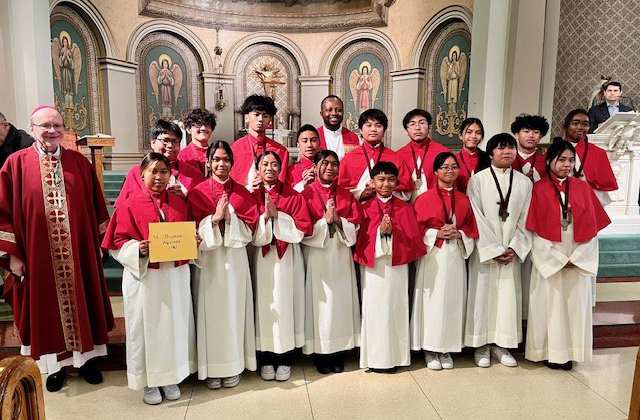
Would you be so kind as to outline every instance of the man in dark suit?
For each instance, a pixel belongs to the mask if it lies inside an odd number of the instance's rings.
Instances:
[[[625,112],[632,111],[633,109],[618,102],[622,94],[622,88],[620,82],[609,82],[603,85],[605,101],[598,105],[592,107],[588,110],[590,125],[589,133],[593,133],[596,128],[602,123],[619,112]]]
[[[31,136],[24,131],[18,129],[8,122],[6,120],[5,116],[0,112],[0,169],[10,154],[17,151],[28,147],[33,144],[34,140]]]

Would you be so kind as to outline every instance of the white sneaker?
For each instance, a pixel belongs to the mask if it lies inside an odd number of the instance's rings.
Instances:
[[[162,386],[162,390],[166,399],[171,400],[178,400],[181,396],[181,392],[179,386],[174,384],[175,385]]]
[[[162,396],[158,387],[144,387],[143,394],[143,401],[147,404],[152,405],[156,405],[162,403]]]
[[[267,381],[274,380],[276,377],[276,373],[273,365],[265,365],[261,367],[261,375],[262,379]]]
[[[502,364],[509,367],[517,367],[517,362],[515,359],[507,349],[498,346],[492,345],[491,348],[491,355],[495,358]]]
[[[487,368],[490,367],[490,345],[485,345],[480,347],[475,350],[474,355],[475,364],[479,367]]]
[[[291,368],[290,366],[280,365],[279,367],[278,365],[275,375],[275,379],[278,381],[285,381],[289,379],[291,375]]]
[[[429,351],[425,351],[425,359],[426,365],[429,369],[434,370],[441,370],[442,366],[437,353]]]
[[[235,376],[224,378],[222,382],[223,382],[223,386],[226,388],[230,388],[234,387],[238,385],[240,381],[240,375],[235,375]]]
[[[210,389],[218,389],[222,387],[222,382],[221,378],[207,378],[206,381],[206,386]]]
[[[439,356],[440,363],[443,369],[453,369],[454,365],[453,360],[450,354],[451,353],[444,353]]]

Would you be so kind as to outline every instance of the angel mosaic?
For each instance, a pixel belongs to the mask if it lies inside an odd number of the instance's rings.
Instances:
[[[371,62],[365,60],[361,62],[358,68],[351,71],[349,78],[349,86],[352,97],[355,103],[356,112],[361,113],[373,107],[375,101],[380,87],[381,77],[380,71],[376,68],[372,68]]]
[[[74,102],[74,95],[77,94],[82,68],[82,54],[77,43],[72,43],[70,34],[63,30],[58,37],[54,37],[51,42],[52,61],[56,79],[60,90],[63,94],[65,104],[73,106]]]
[[[161,107],[162,111],[162,116],[167,117],[173,117],[173,107],[177,106],[181,88],[183,83],[183,72],[180,66],[172,61],[171,57],[166,54],[160,54],[157,61],[152,61],[149,67],[149,77],[157,105]]]
[[[449,113],[455,113],[462,93],[468,66],[468,60],[467,56],[463,51],[461,54],[459,46],[455,45],[450,50],[448,55],[443,58],[440,68],[440,78],[443,89],[442,93],[447,104]]]

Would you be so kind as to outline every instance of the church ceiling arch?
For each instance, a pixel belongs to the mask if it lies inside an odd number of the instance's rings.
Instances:
[[[278,109],[274,123],[274,128],[297,130],[300,124],[299,120],[300,110],[300,87],[299,83],[300,69],[291,52],[281,46],[268,43],[256,43],[242,50],[233,68],[233,74],[235,74],[235,103],[240,106],[246,97],[253,94],[270,96]],[[245,127],[244,118],[240,113],[236,113],[235,124],[235,132],[237,133]]]
[[[54,86],[54,106],[62,115],[65,122],[66,130],[74,132],[81,136],[102,132],[102,116],[100,103],[97,59],[100,46],[98,39],[88,23],[79,14],[69,7],[65,6],[56,6],[52,11],[50,18],[51,32],[51,49]]]
[[[136,73],[136,95],[138,107],[138,142],[139,150],[143,152],[149,149],[150,127],[159,119],[174,121],[182,121],[190,109],[202,106],[202,89],[199,77],[202,71],[202,65],[198,58],[189,45],[178,37],[168,33],[155,32],[145,36],[139,43],[135,52],[135,61],[139,64]]]
[[[471,35],[468,27],[464,22],[456,21],[450,21],[437,30],[425,45],[421,57],[421,67],[426,68],[425,99],[425,109],[431,113],[433,118],[432,129],[433,138],[440,143],[447,145],[459,145],[458,134],[462,121],[467,118],[471,51]]]
[[[331,74],[333,79],[332,92],[343,100],[344,108],[344,126],[359,134],[358,119],[361,113],[370,108],[375,108],[383,110],[391,122],[392,112],[391,106],[392,90],[390,72],[393,65],[391,56],[386,48],[378,42],[366,40],[354,42],[343,49],[335,59]]]
[[[389,8],[394,4],[396,0],[222,0],[218,1],[200,0],[139,0],[139,10],[141,15],[171,19],[190,25],[240,30],[260,30],[299,31],[325,29],[347,29],[365,26],[386,26]]]

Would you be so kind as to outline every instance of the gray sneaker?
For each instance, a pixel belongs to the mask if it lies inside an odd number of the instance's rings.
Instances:
[[[143,401],[147,404],[152,405],[156,405],[162,403],[162,396],[158,387],[144,387],[143,394]]]
[[[278,381],[285,381],[289,379],[291,375],[291,366],[281,365],[277,368],[275,375],[275,379]]]
[[[166,399],[171,400],[178,400],[181,396],[181,394],[179,386],[174,384],[175,385],[162,386],[162,390]]]
[[[265,365],[261,367],[261,375],[262,379],[268,381],[272,380],[276,378],[276,373],[273,365]]]
[[[240,375],[235,375],[235,376],[224,378],[222,382],[223,382],[223,387],[227,388],[231,388],[236,386],[239,384],[240,380]]]

